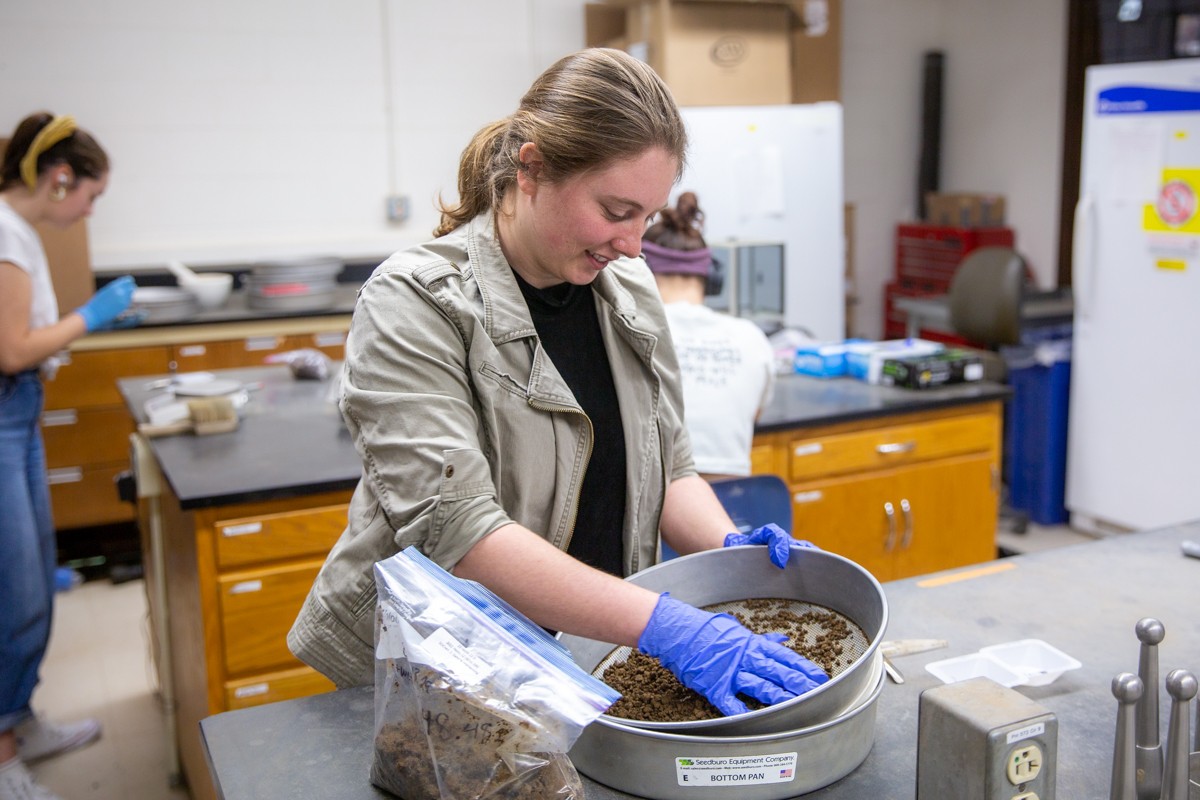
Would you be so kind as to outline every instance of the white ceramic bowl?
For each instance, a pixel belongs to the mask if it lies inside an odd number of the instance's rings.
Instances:
[[[211,310],[218,308],[226,302],[232,291],[234,275],[227,273],[197,273],[193,279],[189,279],[183,287],[195,297],[202,308]]]

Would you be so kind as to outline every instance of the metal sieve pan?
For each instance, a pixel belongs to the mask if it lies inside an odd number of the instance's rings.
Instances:
[[[656,592],[670,591],[673,598],[709,610],[744,609],[745,601],[763,598],[785,598],[803,609],[810,605],[843,616],[860,635],[843,640],[843,653],[828,682],[793,700],[741,714],[713,719],[673,722],[658,722],[603,715],[601,719],[620,725],[681,734],[723,736],[773,733],[802,728],[832,719],[849,708],[870,680],[870,663],[887,626],[887,603],[880,584],[863,567],[839,555],[815,549],[794,551],[785,570],[772,565],[762,547],[744,546],[707,551],[674,559],[629,576],[628,581]],[[559,638],[583,670],[599,675],[612,662],[628,657],[629,649],[562,633]]]

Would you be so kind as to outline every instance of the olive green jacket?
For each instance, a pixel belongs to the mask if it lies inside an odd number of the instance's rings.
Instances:
[[[592,446],[592,426],[540,344],[523,296],[501,251],[490,217],[483,216],[423,246],[395,254],[377,268],[360,290],[347,343],[340,407],[363,463],[363,474],[350,504],[347,527],[329,555],[287,639],[292,652],[343,687],[372,683],[375,589],[372,565],[412,545],[449,570],[484,536],[511,521],[522,524],[565,552],[571,540],[579,495]],[[627,575],[654,564],[665,488],[670,481],[695,472],[685,427],[677,365],[664,312],[652,275],[641,259],[611,261],[593,283],[599,319],[621,408],[627,460],[624,566]]]

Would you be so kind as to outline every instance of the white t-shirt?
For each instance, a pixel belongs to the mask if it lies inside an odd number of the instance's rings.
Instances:
[[[0,262],[10,262],[30,275],[32,286],[32,294],[29,324],[31,330],[51,325],[59,320],[58,305],[45,252],[36,230],[0,197]],[[43,376],[50,377],[60,363],[57,358],[52,357],[41,365]]]
[[[0,261],[11,262],[30,275],[32,283],[32,301],[30,319],[30,328],[35,329],[51,325],[58,321],[58,306],[47,260],[40,238],[34,228],[2,199],[0,199]]]
[[[665,305],[666,313],[681,369],[686,422],[697,470],[702,473],[743,476],[750,474],[750,454],[755,418],[771,397],[775,381],[773,351],[764,333],[751,321],[720,313],[702,305],[680,302]]]

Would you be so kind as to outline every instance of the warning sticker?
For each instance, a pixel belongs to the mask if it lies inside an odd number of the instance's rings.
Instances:
[[[1193,234],[1200,233],[1200,218],[1197,214],[1197,187],[1200,187],[1200,170],[1171,168],[1163,170],[1159,193],[1155,204],[1145,204],[1143,211],[1143,229],[1148,232],[1188,233]]]
[[[691,788],[706,788],[785,783],[794,780],[797,760],[797,752],[764,755],[734,756],[717,758],[705,757],[690,758],[680,757],[675,758],[678,785]]]

